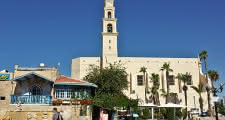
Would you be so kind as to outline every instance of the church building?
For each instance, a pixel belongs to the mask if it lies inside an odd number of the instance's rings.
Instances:
[[[165,97],[161,96],[162,93],[161,90],[162,89],[166,91],[167,86],[166,82],[167,78],[166,71],[161,69],[164,63],[168,63],[173,71],[174,72],[170,72],[168,77],[169,83],[170,92],[175,93],[178,99],[178,100],[175,102],[185,106],[185,102],[184,91],[182,90],[183,84],[176,76],[180,73],[190,73],[191,77],[187,84],[188,88],[187,94],[188,96],[187,100],[188,104],[188,109],[196,108],[200,108],[199,100],[199,96],[197,92],[192,89],[191,86],[198,86],[203,76],[201,62],[199,58],[171,58],[149,57],[126,57],[118,56],[118,49],[117,45],[118,41],[117,20],[115,13],[116,12],[114,4],[114,0],[105,0],[104,15],[102,23],[103,23],[102,40],[102,56],[96,57],[82,57],[76,58],[72,60],[72,78],[82,80],[88,72],[90,65],[94,65],[98,66],[102,65],[104,67],[108,66],[111,63],[117,62],[121,62],[124,66],[128,74],[128,78],[129,86],[128,90],[124,91],[127,96],[134,99],[138,98],[142,100],[143,103],[146,103],[150,101],[149,99],[152,93],[149,92],[145,93],[146,87],[144,78],[146,78],[147,84],[150,89],[154,85],[151,81],[151,77],[152,73],[159,74],[160,78],[160,82],[159,95],[160,104],[165,104]],[[204,100],[204,111],[206,111],[208,106],[207,93],[203,92],[202,96]],[[146,75],[143,75],[143,72],[139,72],[142,67],[146,67]]]

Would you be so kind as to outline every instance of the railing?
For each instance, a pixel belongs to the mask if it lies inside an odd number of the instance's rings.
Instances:
[[[19,104],[17,103],[24,104],[51,104],[52,96],[43,96],[39,95],[31,96],[33,95],[30,95],[26,96],[11,96],[11,104]]]

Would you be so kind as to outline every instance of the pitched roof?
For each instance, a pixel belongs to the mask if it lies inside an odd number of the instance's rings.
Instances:
[[[38,77],[48,81],[53,82],[53,81],[39,74],[34,72],[30,72],[30,73],[20,76],[19,76],[13,79],[16,81],[21,80],[25,80],[29,78],[33,78]]]
[[[55,81],[58,82],[72,82],[70,83],[77,82],[83,82],[81,80],[77,80],[64,76],[60,76],[60,78]]]
[[[60,76],[60,78],[56,80],[55,85],[67,85],[78,86],[93,87],[97,88],[97,84],[96,86],[95,84],[80,80],[76,80],[65,76]]]

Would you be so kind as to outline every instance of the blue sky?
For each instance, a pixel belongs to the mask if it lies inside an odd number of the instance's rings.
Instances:
[[[0,42],[1,48],[0,65],[0,69],[6,69],[13,71],[14,63],[23,66],[33,67],[38,65],[42,62],[50,66],[56,66],[59,61],[61,63],[60,70],[63,74],[70,76],[72,59],[81,56],[101,56],[101,35],[102,27],[101,22],[103,15],[104,0],[0,0]],[[119,56],[135,56],[158,57],[196,57],[202,49],[207,49],[209,56],[208,61],[209,69],[216,69],[221,75],[221,81],[224,81],[225,75],[225,61],[224,63],[225,55],[224,51],[225,39],[225,0],[135,0],[116,0],[116,15],[118,19],[119,43]]]

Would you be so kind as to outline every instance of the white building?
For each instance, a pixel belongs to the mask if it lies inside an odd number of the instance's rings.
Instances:
[[[129,90],[125,91],[126,95],[132,98],[136,99],[137,97],[145,101],[145,86],[143,83],[143,73],[139,72],[142,66],[147,68],[148,79],[150,89],[152,85],[150,81],[150,76],[153,72],[160,75],[160,89],[166,89],[166,72],[161,70],[164,63],[169,63],[173,72],[170,73],[170,78],[172,78],[170,84],[170,92],[177,93],[179,99],[182,105],[185,105],[184,91],[183,93],[182,89],[183,83],[179,83],[176,77],[178,73],[184,73],[188,72],[192,75],[192,79],[189,83],[188,88],[188,105],[189,109],[192,108],[199,108],[199,96],[190,86],[195,85],[193,86],[198,86],[201,78],[201,63],[199,58],[165,58],[143,57],[122,57],[118,56],[117,42],[118,38],[117,25],[117,20],[115,16],[114,0],[105,0],[104,15],[103,22],[102,20],[103,25],[102,40],[102,57],[84,57],[76,58],[72,60],[72,78],[77,79],[83,79],[84,76],[87,75],[88,71],[90,65],[95,65],[100,66],[101,63],[104,67],[110,64],[108,63],[118,62],[120,61],[127,69],[129,85]],[[207,95],[206,91],[203,93],[204,105],[204,110],[206,110],[208,106]],[[160,102],[164,104],[166,99],[160,96]],[[148,92],[147,97],[148,98],[150,94]]]

